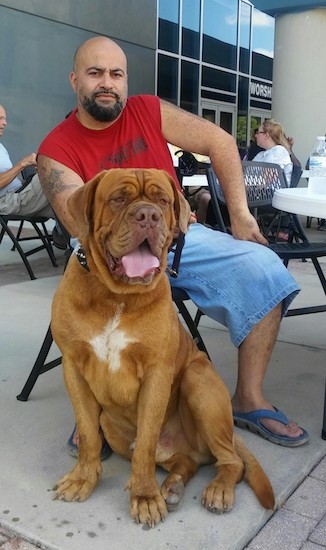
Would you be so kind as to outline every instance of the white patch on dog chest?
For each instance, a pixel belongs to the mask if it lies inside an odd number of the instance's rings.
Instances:
[[[117,309],[115,316],[107,324],[101,333],[93,337],[89,342],[99,360],[107,362],[110,370],[116,372],[120,367],[121,352],[125,349],[127,345],[136,341],[135,339],[131,337],[123,330],[119,329],[119,327],[123,305]]]

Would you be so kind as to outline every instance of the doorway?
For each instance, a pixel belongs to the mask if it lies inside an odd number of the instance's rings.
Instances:
[[[201,111],[200,115],[207,120],[208,120],[219,126],[227,132],[232,135],[234,135],[235,129],[235,117],[236,111],[235,106],[219,103],[205,101],[201,101]]]

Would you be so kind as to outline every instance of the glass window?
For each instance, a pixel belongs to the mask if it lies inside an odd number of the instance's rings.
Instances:
[[[201,93],[201,97],[204,99],[208,99],[216,101],[222,101],[227,103],[234,104],[236,103],[236,97],[235,95],[233,96],[217,92],[210,91],[206,90],[202,90]]]
[[[210,67],[203,66],[202,71],[202,86],[236,93],[236,76],[235,74],[210,68]]]
[[[178,59],[171,57],[163,55],[158,55],[158,84],[157,95],[161,98],[171,102],[177,105],[178,93]]]
[[[183,0],[182,17],[182,55],[193,58],[199,59],[200,45],[200,0]]]
[[[250,120],[250,137],[251,141],[254,141],[255,139],[255,130],[259,128],[263,121],[261,116],[255,116],[251,115]]]
[[[203,61],[216,65],[219,65],[227,68],[236,69],[237,24],[238,14],[238,0],[205,0],[204,4],[203,25]]]
[[[208,120],[213,123],[216,124],[216,110],[212,109],[204,109],[206,108],[202,109],[202,117],[207,120]]]
[[[272,79],[272,74],[274,51],[274,20],[275,19],[255,9],[253,11],[252,53],[252,74],[256,76],[270,80]]]
[[[159,19],[158,42],[158,48],[175,53],[179,53],[179,0],[160,0],[159,5]]]
[[[249,87],[249,79],[245,77],[239,77],[238,90],[238,108],[239,114],[243,114],[247,115],[248,113],[248,109]]]
[[[198,114],[198,96],[199,74],[199,67],[197,64],[185,61],[183,61],[181,65],[181,91],[180,106],[184,109],[193,113]]]
[[[250,49],[250,34],[251,12],[251,6],[245,2],[241,2],[240,23],[240,49],[239,70],[242,72],[249,73],[249,63],[250,57],[249,53]]]
[[[249,79],[244,77],[240,76],[238,86],[238,104],[237,127],[237,142],[240,153],[240,155],[243,155],[246,148],[247,138],[247,132],[248,110],[249,88]]]
[[[220,113],[220,127],[230,134],[232,135],[233,127],[233,115],[232,113],[227,111],[223,111],[223,108],[221,108]]]

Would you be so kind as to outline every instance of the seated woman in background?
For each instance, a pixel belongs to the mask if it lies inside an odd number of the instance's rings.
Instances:
[[[301,166],[300,162],[295,156],[292,150],[293,142],[293,138],[286,138],[283,127],[279,123],[272,119],[268,119],[263,122],[259,128],[254,131],[254,135],[256,143],[251,145],[250,153],[254,148],[259,151],[255,156],[247,153],[243,160],[250,160],[260,162],[273,163],[277,164],[283,169],[288,186],[290,186],[293,167],[294,164]],[[189,201],[193,210],[196,214],[198,222],[214,226],[216,223],[215,216],[211,204],[211,200],[210,193],[208,188],[201,188],[191,197]],[[228,214],[225,206],[221,204],[220,208],[226,225],[229,226]],[[280,239],[287,239],[287,233],[279,231],[278,235]],[[283,220],[286,226],[286,219]]]
[[[289,187],[290,186],[293,164],[291,158],[291,150],[289,142],[285,136],[283,128],[279,123],[272,119],[267,119],[260,126],[255,136],[257,145],[265,150],[259,152],[252,160],[258,162],[274,163],[280,165],[284,172]]]

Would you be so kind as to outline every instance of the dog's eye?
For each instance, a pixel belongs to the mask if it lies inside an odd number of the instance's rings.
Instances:
[[[116,207],[119,206],[123,205],[125,202],[125,197],[123,196],[120,196],[113,198],[109,201],[111,205]]]
[[[168,200],[162,197],[159,200],[160,207],[161,205],[163,208],[169,205],[171,203]]]

